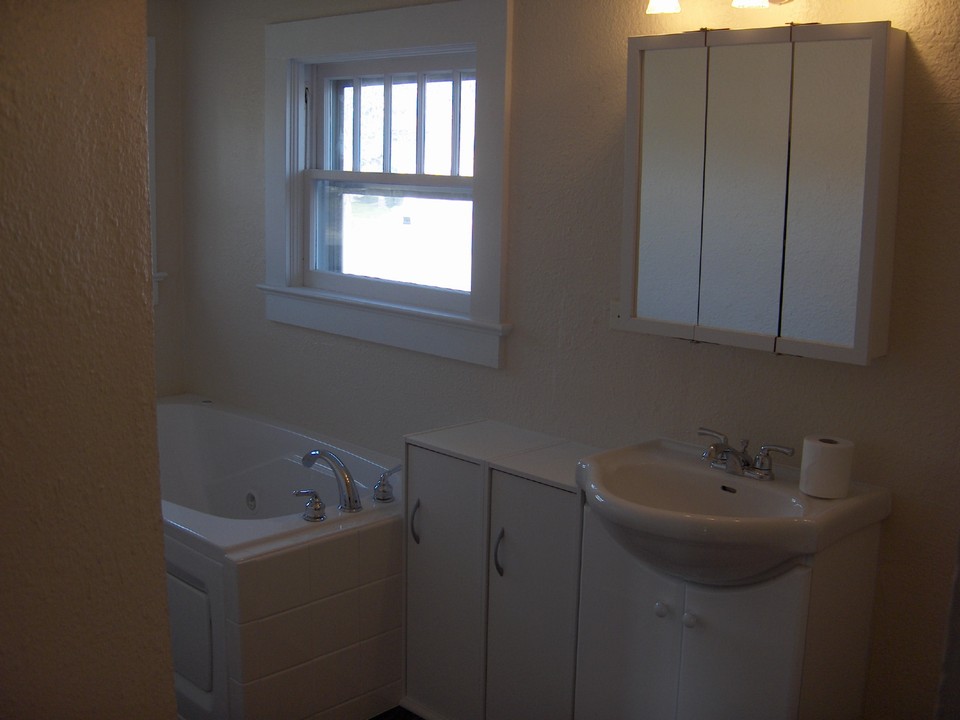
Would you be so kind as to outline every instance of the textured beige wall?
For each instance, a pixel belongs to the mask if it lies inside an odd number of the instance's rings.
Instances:
[[[173,718],[175,710],[166,608],[154,411],[154,369],[149,268],[145,114],[145,3],[126,0],[0,2],[0,437],[0,718]]]
[[[151,0],[147,9],[147,34],[154,38],[157,67],[155,75],[155,96],[158,100],[155,109],[155,168],[157,191],[154,200],[157,223],[157,235],[164,240],[158,244],[157,270],[168,275],[159,285],[159,302],[155,308],[154,320],[157,336],[166,339],[156,347],[157,391],[159,396],[177,394],[183,390],[183,303],[181,263],[182,236],[182,156],[181,101],[182,87],[181,0]]]
[[[507,310],[515,329],[507,340],[505,369],[495,371],[266,322],[257,283],[263,280],[263,24],[269,22],[402,4],[383,0],[196,0],[184,4],[183,189],[184,387],[399,455],[403,433],[469,419],[494,418],[592,443],[618,446],[655,433],[693,441],[698,424],[722,429],[732,436],[795,445],[810,431],[851,437],[857,444],[856,478],[891,487],[895,509],[884,530],[866,718],[928,718],[934,706],[960,516],[960,327],[953,316],[960,300],[956,269],[960,263],[960,64],[960,7],[955,0],[799,0],[765,11],[734,11],[725,0],[682,0],[685,10],[678,16],[646,17],[640,0],[516,0],[513,117],[510,168]],[[621,202],[626,36],[710,27],[769,26],[789,22],[884,20],[909,32],[902,171],[890,354],[867,369],[612,331],[607,326],[608,303],[617,293]]]

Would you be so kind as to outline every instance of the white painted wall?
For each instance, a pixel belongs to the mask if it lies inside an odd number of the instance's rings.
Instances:
[[[928,717],[934,707],[960,515],[960,327],[953,314],[960,301],[956,270],[960,262],[960,162],[960,75],[957,68],[960,10],[954,0],[800,0],[764,11],[735,11],[723,0],[684,0],[681,15],[647,17],[641,0],[516,0],[506,313],[516,328],[507,340],[505,369],[496,371],[266,322],[257,283],[263,281],[263,25],[272,22],[405,4],[394,0],[155,0],[182,12],[183,88],[182,265],[166,270],[179,274],[184,321],[182,335],[160,328],[160,392],[187,390],[203,393],[398,455],[404,433],[475,418],[497,419],[593,444],[622,445],[651,434],[695,441],[696,426],[707,425],[741,437],[800,446],[805,433],[828,432],[857,442],[856,478],[892,488],[895,508],[884,532],[866,715],[870,719]],[[626,36],[712,27],[774,26],[786,22],[884,20],[910,32],[891,350],[886,358],[863,368],[611,331],[606,324],[609,302],[617,293],[621,200]],[[183,349],[183,368],[166,366],[171,347]]]

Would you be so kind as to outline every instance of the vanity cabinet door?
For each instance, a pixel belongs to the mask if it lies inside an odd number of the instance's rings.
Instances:
[[[575,717],[592,720],[623,720],[629,718],[671,719],[675,717],[682,634],[683,582],[660,575],[636,559],[614,540],[588,506],[584,510]]]
[[[484,633],[484,479],[481,465],[414,446],[407,446],[406,618],[406,695],[424,713],[459,720],[483,720]]]
[[[495,470],[491,471],[491,508],[490,521],[486,715],[489,720],[531,719],[560,720],[573,717],[580,540],[581,503],[579,494]]]
[[[714,587],[694,584],[660,574],[622,548],[587,506],[584,510],[583,551],[575,717],[593,720],[620,720],[627,718],[694,720],[717,718],[743,720],[792,720],[797,717],[810,583],[810,568],[799,567],[769,581],[740,587]]]
[[[687,584],[681,623],[684,627],[682,643],[677,715],[678,720],[701,720],[706,717],[733,718],[740,720],[792,720],[797,717],[811,572],[809,568],[797,567],[785,574],[766,582],[739,587],[715,587]]]

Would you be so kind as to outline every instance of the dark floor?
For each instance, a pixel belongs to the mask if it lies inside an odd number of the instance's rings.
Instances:
[[[407,710],[401,707],[397,707],[370,719],[371,720],[422,720],[422,718]]]

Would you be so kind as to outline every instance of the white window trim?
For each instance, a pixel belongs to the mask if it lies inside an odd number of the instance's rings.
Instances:
[[[512,0],[456,0],[448,2],[271,25],[266,27],[265,98],[265,224],[266,276],[263,285],[267,319],[492,367],[501,367],[502,340],[511,328],[503,322],[503,268],[506,213],[506,153],[508,136],[509,60],[509,24]],[[290,150],[303,142],[289,143],[303,132],[302,114],[295,111],[303,65],[384,56],[397,56],[458,48],[477,48],[477,98],[472,275],[469,312],[443,312],[304,287],[302,233],[304,208],[299,176],[303,161]]]

